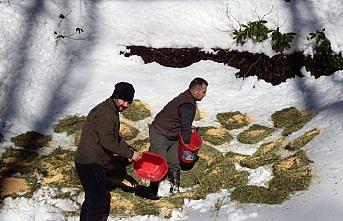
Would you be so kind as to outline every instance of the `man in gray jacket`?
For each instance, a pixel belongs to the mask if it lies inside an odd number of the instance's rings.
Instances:
[[[75,162],[77,172],[83,188],[85,192],[85,199],[82,205],[80,217],[80,221],[99,221],[107,220],[110,207],[110,195],[108,191],[106,169],[110,165],[114,155],[119,155],[120,157],[129,159],[129,161],[135,161],[141,158],[142,154],[131,149],[129,145],[120,137],[119,132],[120,128],[119,113],[128,107],[133,100],[135,90],[131,84],[126,82],[120,82],[115,85],[114,91],[111,97],[99,104],[90,111],[86,119],[82,130],[80,143],[76,151]]]
[[[168,177],[171,184],[171,192],[176,192],[179,190],[180,178],[180,163],[178,155],[179,141],[180,133],[186,145],[189,144],[192,130],[191,127],[196,111],[196,101],[201,101],[206,94],[208,84],[207,81],[201,78],[196,78],[191,81],[188,89],[183,92],[169,102],[156,116],[149,128],[150,146],[150,151],[162,155],[167,159],[168,167]],[[159,182],[151,182],[147,192],[140,194],[151,199],[158,199],[157,195]]]

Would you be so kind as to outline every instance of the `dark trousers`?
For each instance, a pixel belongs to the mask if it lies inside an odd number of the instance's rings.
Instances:
[[[163,156],[167,159],[168,167],[169,170],[178,171],[180,170],[180,163],[178,155],[179,142],[177,139],[176,141],[170,140],[162,134],[157,131],[152,125],[149,125],[150,151],[159,154]]]
[[[111,196],[107,189],[106,173],[105,168],[97,164],[83,164],[75,163],[76,169],[83,188],[85,193],[85,199],[82,205],[80,217],[80,221],[106,221],[108,217],[110,208],[110,202]]]

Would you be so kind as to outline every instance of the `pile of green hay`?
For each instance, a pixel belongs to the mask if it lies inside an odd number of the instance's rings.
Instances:
[[[137,99],[135,99],[129,107],[122,112],[123,116],[128,119],[133,121],[137,121],[142,120],[150,116],[151,116],[151,111],[149,110],[148,105],[144,103]]]
[[[143,139],[137,140],[131,144],[132,147],[138,151],[148,151],[150,146],[150,143],[149,138],[147,138]]]
[[[317,129],[313,129],[308,131],[307,131],[302,135],[293,141],[286,145],[285,149],[293,151],[295,151],[300,149],[304,146],[319,134],[321,132]]]
[[[196,115],[195,113],[194,121],[200,121],[201,119],[201,112],[199,108],[197,106],[196,109]]]
[[[193,168],[189,171],[182,171],[181,174],[181,187],[192,187],[199,184],[200,181],[199,181],[201,177],[204,170],[208,168],[208,165],[212,162],[217,158],[221,158],[222,154],[217,150],[213,147],[205,144],[199,151],[198,154],[199,159],[195,164]]]
[[[38,157],[38,154],[32,151],[15,149],[8,149],[1,158],[2,171],[1,176],[3,178],[20,178],[17,182],[21,183],[23,179],[30,188],[25,195],[27,197],[31,197],[32,193],[41,186],[47,185],[60,188],[65,187],[74,187],[81,188],[74,164],[74,152],[68,150],[56,149],[50,155]]]
[[[229,143],[233,138],[231,134],[223,128],[209,127],[200,127],[199,130],[199,132],[203,140],[208,142],[214,145],[220,145],[225,143]]]
[[[40,133],[33,131],[28,131],[28,132],[21,134],[11,138],[11,140],[15,145],[19,147],[23,147],[27,149],[38,149],[42,147],[47,146],[48,142],[52,139],[50,135],[44,135]]]
[[[246,167],[253,169],[258,168],[258,167],[273,163],[277,161],[281,158],[279,154],[278,155],[278,151],[282,148],[284,139],[279,139],[266,143],[262,144],[255,153],[251,156],[247,157],[239,162],[241,166]]]
[[[245,144],[253,144],[257,143],[261,141],[272,134],[275,130],[274,128],[271,128],[256,124],[255,124],[251,126],[246,130],[245,130],[238,135],[237,138],[238,141]]]
[[[38,157],[38,154],[34,151],[33,150],[21,149],[8,148],[2,155],[0,159],[0,164],[1,168],[0,170],[0,174],[2,178],[8,177],[12,177],[16,174],[20,173],[21,172],[21,168],[31,162]]]
[[[74,144],[75,146],[79,146],[81,140],[81,136],[82,130],[79,130],[77,131],[73,134],[74,138]]]
[[[300,111],[294,107],[289,107],[273,113],[271,117],[273,121],[276,128],[282,128],[283,130],[283,136],[287,136],[292,133],[300,129],[315,116],[318,114],[308,109],[306,110]]]
[[[215,193],[220,191],[220,189],[230,189],[234,187],[238,187],[247,185],[248,181],[248,171],[236,171],[234,163],[230,158],[221,157],[216,159],[208,165],[208,168],[204,170],[199,178],[199,184],[197,188],[195,188],[195,193],[199,199],[203,199],[210,193]]]
[[[232,159],[232,161],[239,164],[246,159],[252,156],[248,155],[246,155],[233,152],[229,151],[231,152],[227,152],[225,155],[225,157]]]
[[[310,163],[314,163],[310,160],[309,160],[304,151],[300,150],[294,154],[282,160],[275,164],[274,163],[273,169],[274,177],[269,183],[270,188],[272,188],[292,193],[292,192],[297,191],[306,190],[310,186],[312,177],[311,172]]]
[[[74,152],[69,150],[65,150],[58,148],[48,155],[37,158],[26,166],[25,170],[26,171],[22,173],[22,177],[26,179],[30,184],[34,186],[38,186],[47,185],[59,188],[66,187],[80,187],[79,180],[76,171],[74,163]]]
[[[127,141],[131,140],[137,136],[139,132],[140,131],[136,128],[126,123],[122,122],[120,124],[120,132],[119,130],[120,135],[123,139]]]
[[[86,116],[82,116],[75,114],[77,115],[69,115],[59,121],[57,124],[53,125],[54,132],[59,133],[61,133],[66,132],[68,136],[69,135],[76,133],[76,132],[81,131],[86,118]]]
[[[309,187],[312,178],[310,166],[309,165],[311,162],[307,157],[303,151],[298,151],[298,152],[286,158],[281,160],[274,164],[273,170],[274,176],[270,182],[268,188],[264,187],[254,186],[240,186],[233,191],[231,197],[235,200],[242,203],[258,203],[277,204],[281,203],[289,197],[292,192],[305,190]]]
[[[219,113],[216,115],[217,119],[224,127],[225,128],[229,130],[241,128],[247,126],[248,126],[252,119],[245,114],[240,113],[239,111],[234,111],[236,112],[229,112]]]

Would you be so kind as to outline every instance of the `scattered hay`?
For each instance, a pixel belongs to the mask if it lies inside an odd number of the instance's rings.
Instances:
[[[273,168],[274,176],[270,182],[268,188],[255,186],[241,186],[235,189],[231,195],[232,199],[236,200],[242,203],[258,203],[277,204],[281,203],[288,198],[290,194],[296,191],[300,191],[304,190],[308,188],[311,182],[312,177],[311,172],[309,165],[310,161],[307,157],[303,151],[298,151],[297,153],[282,160],[277,163],[275,163]]]
[[[24,174],[22,172],[22,177],[26,179],[29,183],[35,186],[47,185],[59,188],[66,187],[79,187],[80,185],[79,181],[74,164],[74,152],[69,150],[65,150],[58,148],[49,155],[40,157],[36,159],[32,162],[26,165]]]
[[[0,171],[0,175],[3,177],[9,177],[14,174],[21,171],[21,168],[28,164],[28,163],[33,161],[34,159],[38,157],[38,155],[35,151],[24,149],[20,149],[9,148],[8,147],[1,157],[0,162],[1,169]]]
[[[79,145],[81,140],[81,136],[82,130],[78,130],[73,134],[74,136],[74,144],[77,148]]]
[[[19,149],[9,148],[2,154],[1,158],[1,162],[5,162],[8,159],[13,158],[11,159],[16,159],[19,161],[23,161],[30,162],[35,159],[38,155],[35,151],[26,149]],[[14,163],[9,163],[6,165],[11,165]]]
[[[121,194],[114,191],[113,191],[109,194],[111,194],[110,214],[112,214],[128,216],[133,213],[133,210],[134,206],[132,201],[125,197]]]
[[[229,151],[231,152],[227,152],[224,156],[225,157],[230,158],[234,161],[233,162],[241,164],[240,163],[249,157],[251,156],[247,155],[246,155],[233,152]]]
[[[242,143],[247,144],[253,144],[257,143],[261,141],[267,137],[276,130],[273,128],[269,128],[261,125],[255,124],[251,126],[246,130],[242,132],[237,136],[237,140]]]
[[[289,107],[275,112],[271,117],[273,121],[276,128],[283,128],[283,136],[287,136],[292,133],[300,129],[315,116],[318,114],[308,109],[306,109],[302,111],[300,111],[294,107]]]
[[[280,160],[281,158],[279,154],[278,153],[281,148],[283,144],[284,139],[279,139],[266,143],[262,144],[258,149],[251,157],[247,157],[243,160],[239,162],[241,166],[246,167],[253,169],[255,169],[261,166],[267,165],[275,162]]]
[[[208,164],[210,163],[217,158],[218,158],[222,157],[222,153],[218,151],[218,150],[211,146],[206,144],[204,144],[200,150],[199,149],[198,155],[200,159],[205,159]]]
[[[302,170],[306,169],[305,170],[309,169],[309,164],[313,161],[310,161],[304,152],[305,151],[300,150],[294,154],[282,160],[275,164],[274,163],[273,169],[274,175],[279,176],[285,175]]]
[[[67,132],[67,135],[69,135],[73,134],[78,131],[81,131],[86,118],[86,116],[81,116],[77,114],[73,115],[69,115],[59,121],[57,124],[53,125],[54,132],[59,133]]]
[[[208,142],[214,145],[220,145],[225,143],[229,143],[233,138],[231,134],[223,128],[207,127],[200,127],[199,129],[199,133],[200,133],[203,140]]]
[[[254,156],[260,156],[272,153],[274,153],[280,150],[283,145],[284,141],[284,139],[282,138],[266,143],[262,144],[254,154]]]
[[[236,112],[229,112],[219,113],[216,115],[217,119],[224,127],[225,128],[229,130],[241,128],[246,126],[250,123],[252,119],[245,114],[240,113],[239,111],[234,111]]]
[[[145,139],[136,140],[131,146],[138,151],[148,151],[150,146],[150,143],[149,138],[145,138]]]
[[[121,201],[116,201],[115,203],[111,203],[111,212],[112,214],[121,215],[127,215],[131,216],[140,215],[154,215],[158,216],[160,213],[160,208],[159,204],[160,200],[156,201],[153,201],[149,200],[136,196],[132,193],[128,192],[124,192],[124,191],[120,189],[116,189],[110,194],[115,196],[115,197],[112,201],[116,199],[120,200],[125,199],[125,207],[119,205]]]
[[[41,148],[42,147],[47,146],[47,143],[52,139],[50,135],[44,135],[40,133],[33,131],[28,131],[28,132],[21,134],[11,138],[11,140],[15,145],[19,147],[23,147],[27,149],[32,149],[32,150]]]
[[[308,131],[307,131],[302,135],[293,141],[286,145],[285,149],[289,150],[294,151],[301,149],[304,146],[320,133],[321,132],[317,129],[313,129]]]
[[[202,113],[198,107],[197,105],[196,109],[195,118],[194,116],[194,121],[200,121],[202,117],[201,118]]]
[[[280,160],[281,157],[278,154],[272,153],[264,155],[260,156],[253,156],[243,159],[245,160],[240,161],[240,165],[244,167],[247,167],[251,169],[255,169],[261,166],[267,165],[275,162],[279,160]]]
[[[221,158],[222,154],[217,150],[213,147],[208,145],[203,145],[203,146],[199,151],[198,153],[199,159],[195,164],[193,168],[189,171],[181,171],[181,187],[191,187],[199,184],[201,176],[203,176],[203,172],[207,169],[209,164],[213,162],[216,158]]]
[[[200,183],[200,179],[203,174],[203,172],[208,166],[208,164],[206,160],[202,158],[199,158],[199,159],[195,164],[193,168],[189,171],[181,171],[181,182],[180,186],[183,187],[192,187],[199,184]]]
[[[245,186],[241,186],[235,189],[234,190],[231,195],[231,198],[241,203],[255,203],[276,204],[280,204],[285,200],[287,199],[288,195],[286,192],[280,191],[274,191],[269,188],[262,187],[260,186],[247,185]]]
[[[196,194],[201,198],[205,198],[209,193],[213,193],[217,192],[221,189],[229,189],[237,186],[246,185],[248,181],[248,172],[244,171],[236,171],[234,163],[230,158],[226,158],[222,156],[213,160],[208,166],[207,169],[203,170],[199,177],[199,184],[197,189],[196,187]]]
[[[27,192],[30,191],[31,187],[24,178],[0,178],[0,198],[6,197],[9,196],[15,196],[19,193]]]
[[[280,191],[291,193],[295,191],[301,191],[306,189],[310,186],[312,178],[310,166],[309,164],[313,161],[310,161],[304,152],[301,150],[294,154],[284,159],[277,163],[273,167],[274,177],[269,183],[270,188],[277,189]]]
[[[150,113],[149,106],[145,103],[144,103],[137,99],[134,99],[131,105],[126,109],[122,112],[123,116],[128,119],[133,121],[137,121],[142,120],[150,116],[151,116],[151,111]]]
[[[123,139],[127,141],[131,140],[137,136],[139,132],[139,130],[132,126],[126,123],[122,122],[120,124],[120,132],[119,130],[120,135]]]

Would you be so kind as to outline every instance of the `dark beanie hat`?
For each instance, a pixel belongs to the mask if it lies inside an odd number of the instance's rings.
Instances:
[[[135,91],[133,85],[129,83],[125,82],[120,82],[116,84],[115,87],[114,91],[111,97],[113,99],[121,99],[126,101],[130,103],[132,103],[134,96]]]

